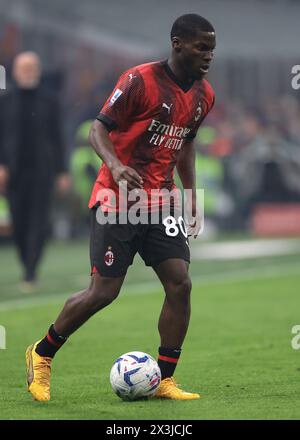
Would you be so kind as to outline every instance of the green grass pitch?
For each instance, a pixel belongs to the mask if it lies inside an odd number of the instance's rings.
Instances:
[[[200,392],[202,398],[196,401],[184,402],[154,400],[138,402],[123,402],[112,392],[109,381],[109,374],[112,363],[119,355],[132,350],[144,351],[156,356],[158,344],[157,321],[163,298],[160,286],[151,270],[144,267],[138,259],[130,270],[124,290],[115,302],[94,317],[73,335],[54,360],[52,378],[52,400],[47,403],[34,402],[26,390],[24,357],[26,346],[41,337],[60,310],[66,297],[75,291],[81,290],[89,282],[88,247],[86,242],[52,244],[48,250],[43,264],[39,292],[31,295],[21,294],[18,290],[19,271],[13,250],[9,247],[0,248],[1,287],[0,300],[0,325],[5,326],[7,334],[7,348],[0,351],[0,419],[149,419],[181,420],[186,419],[300,419],[300,350],[293,350],[291,344],[293,326],[300,323],[300,299],[299,295],[300,275],[300,255],[224,262],[196,260],[191,265],[191,272],[194,283],[192,298],[192,316],[189,330],[176,373],[177,380],[187,390]]]

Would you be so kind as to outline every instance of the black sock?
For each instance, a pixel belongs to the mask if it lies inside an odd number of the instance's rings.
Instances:
[[[158,365],[159,365],[161,371],[162,379],[161,377],[162,380],[173,375],[174,372],[181,353],[181,349],[172,349],[163,347],[159,347]]]
[[[38,355],[45,357],[49,357],[53,358],[54,357],[56,353],[66,341],[67,337],[62,336],[58,335],[54,328],[54,325],[52,324],[49,329],[47,335],[42,339],[38,345],[37,345],[35,350]]]

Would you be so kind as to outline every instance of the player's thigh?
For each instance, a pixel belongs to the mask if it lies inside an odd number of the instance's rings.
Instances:
[[[157,267],[162,262],[172,259],[182,260],[182,263],[179,263],[182,269],[181,272],[186,269],[186,263],[190,263],[190,252],[188,239],[184,225],[181,220],[177,221],[173,216],[171,222],[166,222],[164,218],[159,224],[150,224],[144,237],[142,245],[138,251],[144,260],[147,266]],[[172,268],[178,264],[175,263],[170,263],[170,268]]]
[[[165,293],[168,304],[172,304],[176,307],[180,307],[181,311],[190,309],[190,297],[192,286],[190,278],[188,272],[188,264],[186,261],[179,259],[169,259],[162,262],[158,265],[154,267],[154,269],[158,276],[164,288]]]
[[[125,276],[128,268],[132,263],[137,249],[135,242],[135,230],[133,226],[128,224],[124,225],[110,224],[109,223],[102,225],[97,221],[96,208],[91,211],[91,224],[90,247],[90,254],[91,270],[92,274],[96,273],[105,278],[121,278]]]
[[[189,267],[189,263],[185,260],[181,259],[170,258],[162,262],[157,265],[153,266],[153,268],[165,289],[166,293],[175,291],[176,290],[182,290],[188,294],[190,293],[191,287],[191,282],[190,277],[188,271]]]

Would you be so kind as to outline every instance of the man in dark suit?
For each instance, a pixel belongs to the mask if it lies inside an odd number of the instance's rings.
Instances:
[[[32,288],[36,280],[38,266],[46,240],[49,227],[49,210],[53,188],[55,183],[60,191],[66,191],[70,185],[69,176],[66,171],[60,124],[59,107],[57,99],[43,91],[40,86],[41,66],[39,58],[34,52],[23,52],[15,58],[13,66],[13,78],[16,85],[0,99],[0,192],[6,192],[10,204],[15,240],[19,255],[24,268],[24,287]]]

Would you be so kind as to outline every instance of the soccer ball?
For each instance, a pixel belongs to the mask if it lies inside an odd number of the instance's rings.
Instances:
[[[156,361],[149,354],[142,352],[134,351],[123,354],[115,361],[110,372],[110,382],[115,393],[122,399],[127,401],[132,400],[146,399],[153,395],[160,384],[161,378],[161,374],[160,369]]]

